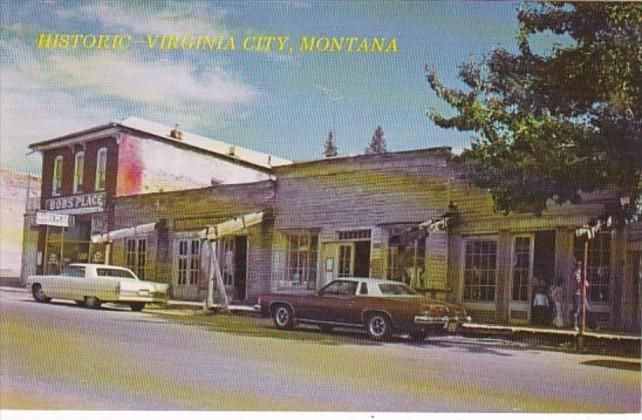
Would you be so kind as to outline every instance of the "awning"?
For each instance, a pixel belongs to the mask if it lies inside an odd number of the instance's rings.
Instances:
[[[199,232],[201,239],[216,240],[223,236],[232,234],[240,231],[246,228],[262,223],[264,214],[264,212],[254,212],[238,217],[226,221],[212,226],[209,226]]]
[[[154,231],[156,226],[156,222],[153,223],[143,224],[128,228],[126,228],[110,231],[106,233],[93,235],[91,237],[91,242],[96,243],[102,243],[134,236],[149,233]]]
[[[419,225],[419,229],[428,232],[444,231],[447,230],[449,222],[451,218],[450,216],[445,216],[447,217],[442,217],[428,220],[420,224]]]

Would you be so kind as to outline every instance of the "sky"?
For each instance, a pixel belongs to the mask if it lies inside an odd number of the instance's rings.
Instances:
[[[40,1],[2,0],[0,26],[0,166],[14,171],[39,173],[41,162],[37,153],[28,155],[28,144],[82,129],[135,116],[171,126],[178,123],[182,129],[292,160],[319,159],[329,130],[334,129],[339,155],[362,154],[378,125],[382,126],[390,152],[447,145],[457,151],[468,146],[473,134],[438,128],[425,115],[432,108],[448,113],[448,107],[428,88],[424,69],[428,64],[449,87],[464,87],[457,77],[459,65],[499,46],[515,51],[518,2],[347,2],[317,2],[298,0],[274,2],[242,1],[155,1],[141,2],[44,0]],[[47,50],[34,48],[40,32],[107,34],[131,34],[136,41],[155,34],[216,34],[235,37],[236,51],[158,51],[135,45],[126,50],[67,49]],[[250,52],[239,50],[244,35],[281,34],[289,36],[296,51],[300,36],[344,36],[396,38],[398,53],[310,53]]]

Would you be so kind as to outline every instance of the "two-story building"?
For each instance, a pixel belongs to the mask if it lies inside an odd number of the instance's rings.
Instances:
[[[36,218],[39,230],[37,250],[37,273],[57,272],[61,265],[70,262],[106,262],[109,258],[111,241],[91,241],[92,235],[109,234],[115,221],[114,200],[119,197],[213,186],[265,181],[271,178],[273,165],[290,163],[284,159],[136,118],[129,118],[119,122],[114,122],[32,144],[29,149],[42,153],[42,175],[41,210]],[[145,278],[147,274],[145,269],[148,243],[144,240],[132,238],[125,245],[127,254],[124,263]],[[143,229],[157,229],[149,225]]]

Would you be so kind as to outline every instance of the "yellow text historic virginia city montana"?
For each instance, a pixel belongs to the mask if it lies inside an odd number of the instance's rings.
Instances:
[[[374,53],[397,53],[397,42],[395,37],[326,36],[301,36],[293,40],[289,35],[275,35],[269,34],[247,35],[237,39],[233,36],[199,34],[195,35],[189,34],[153,34],[145,35],[142,39],[136,38],[129,34],[100,34],[40,32],[36,38],[35,47],[39,49],[65,49],[126,50],[135,47],[161,51],[184,50],[264,52],[302,53],[319,52]]]

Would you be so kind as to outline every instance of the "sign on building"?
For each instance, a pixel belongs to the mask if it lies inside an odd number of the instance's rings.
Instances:
[[[97,193],[84,194],[66,197],[59,197],[47,199],[45,203],[45,209],[48,211],[54,211],[58,213],[71,214],[84,214],[101,212],[104,210],[106,193],[103,192]]]
[[[38,211],[36,214],[36,224],[41,225],[63,227],[68,227],[73,225],[73,217],[68,214],[64,214],[51,212],[47,211]]]

